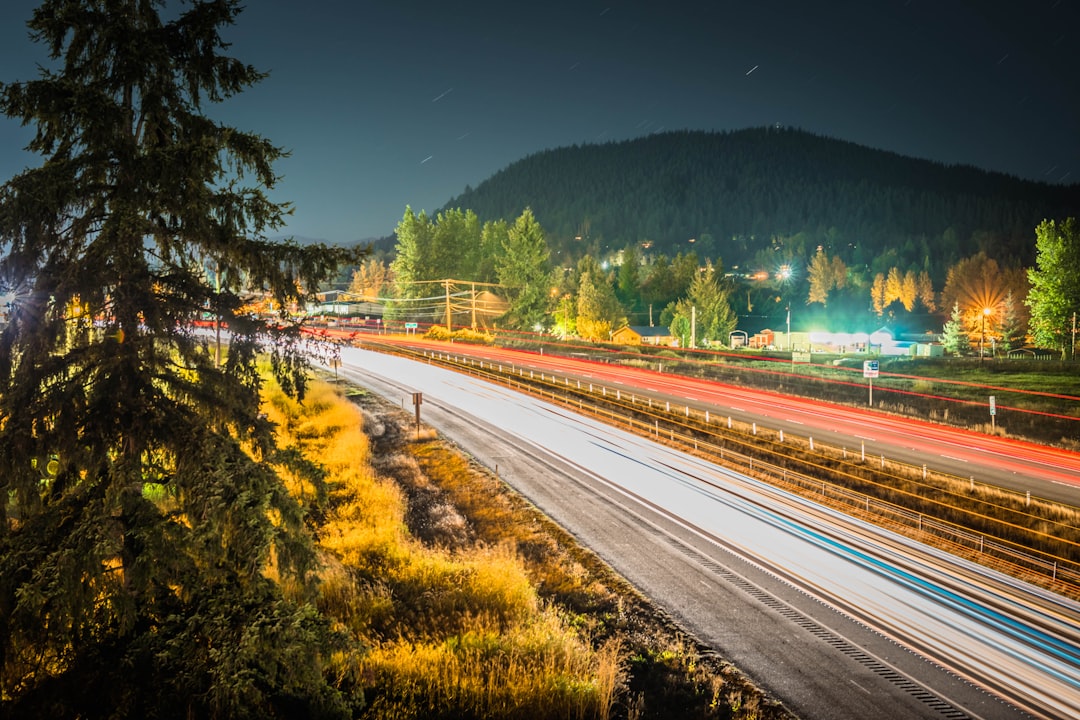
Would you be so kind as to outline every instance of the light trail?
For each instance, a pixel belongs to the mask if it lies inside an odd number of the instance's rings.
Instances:
[[[977,685],[1039,717],[1080,717],[1080,604],[820,506],[725,469],[507,389],[436,367],[383,355],[346,350],[342,358],[367,373],[396,377],[425,393],[425,401],[445,404],[517,438],[542,452],[552,453],[585,470],[630,501],[656,508],[696,533],[776,573],[797,587]]]

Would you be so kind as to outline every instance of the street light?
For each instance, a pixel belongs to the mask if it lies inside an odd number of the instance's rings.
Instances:
[[[988,307],[984,307],[982,311],[981,320],[980,353],[980,363],[983,363],[986,318],[992,313],[992,308]]]

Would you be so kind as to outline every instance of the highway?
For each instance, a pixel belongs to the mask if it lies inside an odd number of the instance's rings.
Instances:
[[[776,393],[766,392],[663,372],[490,347],[396,339],[389,341],[431,351],[468,356],[606,385],[679,406],[687,405],[700,411],[784,431],[787,435],[807,437],[871,457],[882,457],[965,478],[1055,502],[1080,506],[1080,453],[954,428],[932,423]]]
[[[342,348],[341,376],[407,406],[411,392],[423,392],[422,418],[472,454],[608,562],[698,639],[724,656],[804,718],[1080,718],[1080,604],[1068,600],[821,507],[719,467],[510,390],[430,365],[354,348]]]

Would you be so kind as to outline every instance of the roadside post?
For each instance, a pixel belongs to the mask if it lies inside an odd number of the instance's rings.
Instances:
[[[873,378],[878,377],[879,375],[879,361],[875,360],[865,360],[863,366],[863,372],[864,378],[867,378],[869,382],[869,405],[873,407]]]
[[[991,395],[989,397],[989,413],[991,418],[992,430],[996,430],[996,400],[995,396]]]
[[[415,407],[415,419],[417,438],[419,441],[420,431],[420,407],[422,403],[422,392],[414,392],[412,395],[412,400]]]

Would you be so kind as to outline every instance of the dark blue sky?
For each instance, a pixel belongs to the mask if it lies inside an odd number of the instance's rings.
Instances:
[[[341,244],[390,233],[407,205],[430,212],[513,162],[535,152],[565,145],[621,140],[673,129],[731,130],[776,123],[921,158],[970,165],[1046,182],[1080,183],[1080,4],[1075,0],[875,0],[816,2],[812,0],[663,0],[624,2],[613,0],[477,1],[249,0],[237,26],[227,31],[234,55],[272,73],[269,79],[247,93],[209,110],[214,117],[263,134],[294,153],[277,167],[284,176],[277,198],[296,203],[287,232]],[[27,39],[24,23],[37,3],[33,0],[4,0],[0,13],[0,81],[30,79],[45,53]],[[0,180],[38,159],[17,152],[29,135],[10,120],[0,118]]]

